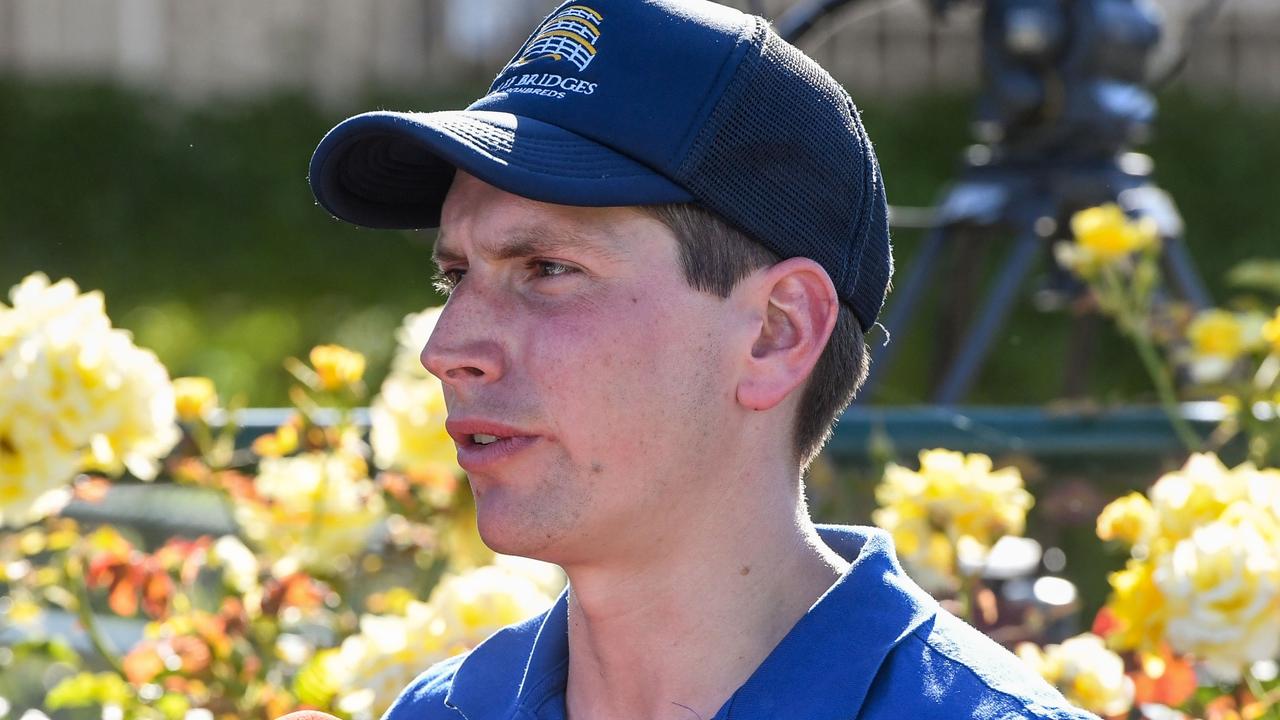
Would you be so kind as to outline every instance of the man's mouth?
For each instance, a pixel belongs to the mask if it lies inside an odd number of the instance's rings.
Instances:
[[[494,422],[474,419],[452,419],[446,422],[446,428],[455,443],[459,465],[468,472],[479,472],[493,469],[513,456],[537,443],[541,438],[521,430]]]
[[[483,472],[493,470],[510,460],[516,455],[536,444],[540,439],[536,436],[514,436],[504,437],[487,434],[476,434],[470,437],[470,442],[457,445],[457,456],[459,465],[469,473]]]

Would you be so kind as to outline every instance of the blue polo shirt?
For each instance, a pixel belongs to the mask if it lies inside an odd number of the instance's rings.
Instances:
[[[944,609],[905,575],[896,559],[890,537],[880,529],[821,525],[818,530],[825,543],[851,563],[851,567],[812,607],[715,715],[713,720],[925,720],[1050,718],[1056,720],[1096,720],[1095,716],[1075,708],[1016,657]],[[564,592],[547,613],[499,631],[470,652],[439,663],[418,677],[388,711],[383,720],[566,720],[565,692],[568,665],[567,596]]]

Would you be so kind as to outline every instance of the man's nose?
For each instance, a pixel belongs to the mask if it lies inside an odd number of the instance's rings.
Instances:
[[[481,315],[451,302],[442,313],[420,356],[423,367],[447,385],[461,390],[468,385],[492,382],[500,377],[504,368],[502,347],[493,324],[484,322]]]

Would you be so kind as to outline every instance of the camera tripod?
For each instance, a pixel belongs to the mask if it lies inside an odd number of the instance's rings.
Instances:
[[[1182,239],[1182,222],[1171,199],[1151,181],[1151,159],[1125,148],[1145,136],[1154,118],[1155,102],[1143,85],[1145,62],[1159,35],[1158,21],[1132,0],[983,0],[982,48],[983,80],[975,128],[983,143],[969,147],[959,178],[947,189],[932,218],[927,235],[908,273],[892,294],[882,324],[889,335],[909,336],[911,318],[939,269],[946,269],[951,287],[937,328],[937,380],[930,397],[937,404],[957,404],[968,394],[1039,256],[1069,237],[1069,219],[1074,212],[1110,201],[1132,214],[1154,218],[1163,241],[1161,261],[1172,290],[1195,309],[1209,305],[1208,295]],[[812,0],[799,4],[778,19],[776,26],[782,36],[794,43],[837,10],[868,0]],[[1085,290],[1078,280],[1051,261],[1048,287],[1038,294],[1042,309],[1080,296]],[[982,272],[981,249],[1013,238],[988,292],[975,313],[970,306]],[[872,367],[890,367],[901,342],[872,343]],[[1066,371],[1076,373],[1088,357],[1074,342]],[[863,397],[873,396],[885,374],[873,371],[862,390]],[[957,0],[929,0],[938,14]]]

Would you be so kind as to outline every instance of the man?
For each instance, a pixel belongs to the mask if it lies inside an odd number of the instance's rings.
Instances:
[[[440,227],[435,253],[448,301],[421,359],[443,381],[450,415],[447,425],[475,493],[480,534],[494,550],[558,563],[571,586],[547,614],[499,632],[469,653],[427,670],[397,701],[387,718],[588,720],[798,718],[1086,718],[999,647],[940,608],[901,572],[886,534],[866,528],[814,528],[804,505],[801,477],[866,373],[865,333],[881,309],[892,268],[883,186],[870,143],[847,95],[825,72],[754,17],[702,0],[588,0],[563,4],[540,25],[483,97],[465,111],[421,114],[370,113],[347,120],[324,138],[311,163],[311,181],[319,202],[338,217],[369,227]]]

